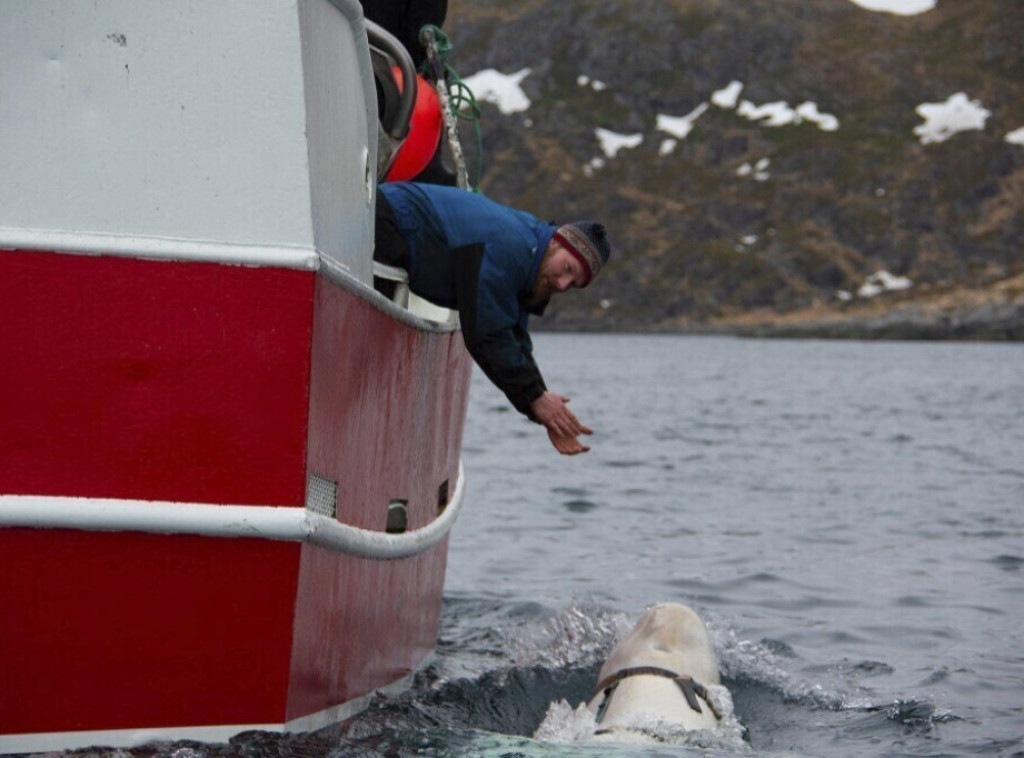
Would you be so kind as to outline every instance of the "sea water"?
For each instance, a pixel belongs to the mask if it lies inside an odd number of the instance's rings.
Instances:
[[[520,417],[479,373],[474,378],[464,446],[468,499],[450,539],[449,568],[437,654],[405,694],[377,697],[366,712],[339,728],[301,737],[248,733],[221,747],[178,743],[130,751],[186,758],[220,755],[633,756],[871,756],[1024,755],[1024,346],[1001,344],[785,341],[671,336],[539,334],[535,353],[550,388],[573,398],[570,406],[593,431],[591,452],[570,459],[554,453],[542,429]],[[575,708],[591,696],[602,660],[645,608],[660,601],[686,602],[699,612],[710,629],[732,706],[721,734],[666,735],[656,744],[591,744],[587,717]]]

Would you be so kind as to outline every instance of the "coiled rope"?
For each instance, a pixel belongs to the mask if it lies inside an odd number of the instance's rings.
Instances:
[[[473,93],[446,60],[452,49],[451,41],[441,29],[433,25],[426,25],[420,29],[419,38],[428,55],[423,68],[429,67],[434,79],[445,122],[446,130],[456,168],[458,187],[476,192],[479,186],[482,166],[482,133],[480,123],[481,113]],[[474,183],[470,185],[467,168],[458,135],[458,119],[473,123],[477,145],[477,156]]]

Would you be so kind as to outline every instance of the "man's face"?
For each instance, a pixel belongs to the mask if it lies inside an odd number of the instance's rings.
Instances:
[[[563,292],[574,287],[583,287],[586,282],[586,273],[581,262],[556,240],[552,239],[541,262],[535,282],[531,302],[540,303],[557,293]]]

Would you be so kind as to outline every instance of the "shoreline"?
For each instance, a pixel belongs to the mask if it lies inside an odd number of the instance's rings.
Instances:
[[[734,313],[705,320],[697,320],[689,317],[651,322],[633,318],[615,320],[603,314],[591,314],[598,317],[588,322],[575,313],[572,319],[560,319],[548,324],[538,323],[538,331],[585,332],[589,331],[738,336],[760,338],[880,340],[1024,342],[1024,273],[985,285],[972,287],[954,286],[909,292],[892,292],[847,303],[817,304],[807,308],[781,313],[768,309]]]

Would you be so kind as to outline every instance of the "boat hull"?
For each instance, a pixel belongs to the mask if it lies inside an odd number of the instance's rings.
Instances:
[[[404,682],[435,645],[449,533],[465,493],[459,457],[471,364],[457,328],[444,314],[413,315],[372,290],[379,115],[368,31],[358,0],[222,0],[212,3],[35,0],[5,4],[0,16],[3,111],[31,116],[0,119],[5,181],[0,182],[0,632],[0,753],[136,744],[153,738],[223,740],[242,729],[310,729],[339,720],[365,704],[374,690]]]
[[[261,529],[262,514],[317,519],[383,537],[390,507],[399,502],[409,534],[431,526],[461,488],[459,455],[471,367],[459,333],[400,317],[378,295],[319,271],[31,251],[0,251],[0,278],[5,284],[0,340],[11,359],[0,376],[0,515],[12,499],[28,517],[0,528],[0,553],[6,562],[0,604],[9,613],[0,642],[0,750],[14,752],[103,744],[130,745],[156,737],[222,740],[243,729],[311,729],[343,718],[358,709],[373,690],[404,681],[434,648],[442,596],[448,537],[393,555],[352,554],[316,539]],[[250,515],[233,533],[231,517],[216,532],[194,528],[190,513],[237,508]],[[36,508],[41,516],[59,506],[62,516],[35,529],[25,525]],[[98,517],[102,510],[124,504],[129,515],[112,526]],[[160,513],[156,527],[145,516]]]

